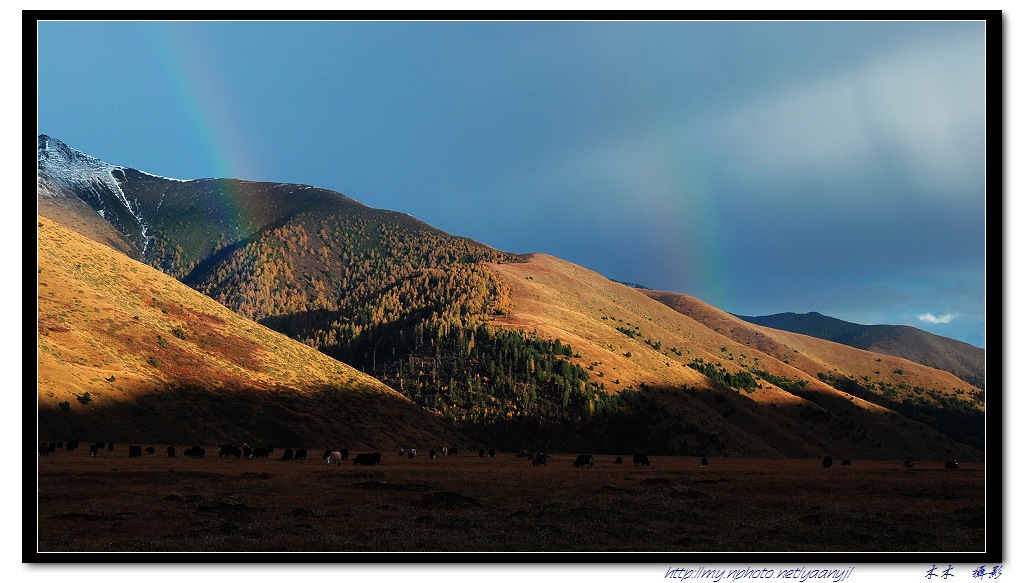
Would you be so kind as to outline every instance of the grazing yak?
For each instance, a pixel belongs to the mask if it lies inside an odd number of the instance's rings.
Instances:
[[[50,453],[55,451],[55,443],[51,448],[51,444],[44,442],[39,445],[39,455],[44,456],[48,455]]]
[[[286,448],[283,453],[282,458],[283,461],[291,461],[294,457],[294,453],[292,449],[290,448]]]
[[[327,457],[327,461],[329,465],[339,465],[343,458],[341,452],[337,451],[331,451]]]
[[[153,447],[147,447],[145,450],[147,454],[151,454],[149,455],[155,454],[155,448]]]
[[[593,466],[593,455],[589,454],[580,454],[573,463],[574,467],[579,468],[585,467],[592,468]]]
[[[841,465],[845,466],[849,466],[852,465],[852,460],[848,459],[845,459],[841,461]]]
[[[911,458],[907,458],[904,462],[904,467],[907,468],[912,468],[914,464]]]
[[[128,452],[129,458],[142,457],[142,450],[141,446],[135,445],[129,445]]]
[[[428,454],[431,460],[432,458],[432,460],[436,459],[437,455],[435,450],[431,449]]]
[[[415,449],[409,449],[407,453],[408,459],[414,459],[417,455],[417,450]]]
[[[947,469],[955,470],[959,469],[958,461],[955,459],[944,462]]]
[[[643,465],[644,466],[650,466],[650,461],[647,454],[641,453],[635,453],[633,456],[633,462],[635,466]]]
[[[101,446],[97,444],[91,444],[89,450],[89,454],[91,457],[95,457],[99,451],[102,451],[102,446]]]
[[[323,455],[323,459],[329,459],[334,452],[338,452],[340,456],[340,460],[347,460],[349,456],[349,450],[342,448],[337,448],[333,449],[326,449]]]
[[[218,449],[218,457],[231,456],[235,457],[237,459],[242,457],[243,453],[242,449],[238,447],[233,444],[221,444]]]
[[[364,465],[368,466],[373,465],[379,465],[381,461],[381,456],[380,452],[374,452],[370,453],[363,453],[357,454],[352,465]]]
[[[616,457],[614,464],[619,465],[620,465],[623,463],[621,457]]]
[[[822,460],[822,466],[825,468],[830,468],[833,464],[833,460],[832,456],[825,456]]]
[[[701,460],[701,466],[708,466],[709,464],[708,458],[706,457],[702,457]]]
[[[487,454],[489,458],[494,458],[496,454],[496,450],[493,449],[493,448],[488,450]]]
[[[65,451],[72,452],[77,450],[79,444],[78,440],[69,440],[65,446]]]
[[[532,464],[535,466],[543,465],[546,466],[547,459],[551,456],[545,453],[538,453],[533,453]]]
[[[299,460],[303,460],[307,459],[307,449],[297,449],[294,454],[294,460],[298,461]]]
[[[268,458],[269,454],[269,449],[266,447],[257,447],[252,450],[252,452],[249,459]]]
[[[168,446],[167,449],[167,457],[172,458],[176,457],[176,450],[175,446]]]
[[[192,457],[202,459],[205,457],[205,449],[199,446],[195,445],[183,451],[186,457]]]

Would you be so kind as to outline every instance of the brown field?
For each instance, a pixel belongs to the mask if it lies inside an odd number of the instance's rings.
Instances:
[[[38,458],[38,552],[124,552],[434,552],[613,551],[844,552],[985,551],[984,466],[964,463],[958,471],[946,470],[940,461],[920,461],[910,470],[899,461],[854,460],[852,465],[823,469],[818,459],[711,458],[706,468],[695,457],[652,457],[650,467],[634,467],[631,456],[623,455],[623,465],[613,465],[614,455],[596,455],[594,468],[573,468],[574,454],[555,454],[544,468],[506,452],[491,459],[467,453],[430,460],[422,450],[415,461],[385,451],[380,466],[327,465],[313,449],[308,460],[282,462],[280,448],[263,461],[217,457],[215,446],[208,446],[205,460],[182,457],[166,457],[165,446],[154,445],[158,453],[131,460],[120,443],[115,450],[90,458],[87,445],[75,452],[58,452]]]

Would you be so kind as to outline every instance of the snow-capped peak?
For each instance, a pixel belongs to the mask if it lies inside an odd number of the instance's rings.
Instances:
[[[62,182],[70,186],[83,186],[98,181],[108,186],[112,190],[119,189],[117,182],[111,174],[114,170],[123,169],[119,166],[114,166],[75,149],[61,141],[44,134],[39,136],[39,143],[36,158],[38,165],[40,179],[44,176],[54,181]]]
[[[74,149],[59,140],[41,133],[38,137],[37,151],[37,191],[44,195],[65,191],[91,195],[97,212],[106,218],[108,209],[103,208],[103,197],[100,193],[105,191],[113,195],[129,212],[138,224],[142,239],[141,246],[144,254],[153,238],[147,234],[149,225],[142,215],[137,200],[130,200],[125,194],[117,177],[124,178],[124,167],[111,164]]]

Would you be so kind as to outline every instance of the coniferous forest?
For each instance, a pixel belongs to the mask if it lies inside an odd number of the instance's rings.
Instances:
[[[218,241],[213,251],[219,262],[185,261],[181,245],[164,242],[158,234],[151,262],[236,311],[307,344],[378,379],[444,419],[468,437],[507,450],[581,446],[593,449],[665,449],[648,430],[663,417],[642,391],[626,390],[612,393],[589,375],[568,343],[493,324],[492,319],[512,310],[509,292],[480,262],[514,262],[522,259],[463,238],[454,237],[413,221],[387,221],[353,214],[320,216],[311,213],[295,217],[286,225],[265,229],[240,242]]]

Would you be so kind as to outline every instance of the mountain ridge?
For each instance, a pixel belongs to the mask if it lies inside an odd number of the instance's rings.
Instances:
[[[883,324],[867,325],[853,323],[811,311],[805,314],[789,312],[765,316],[736,316],[746,321],[764,326],[803,334],[883,354],[901,357],[928,366],[949,372],[977,387],[985,388],[985,350],[965,342],[931,333],[912,326]]]

